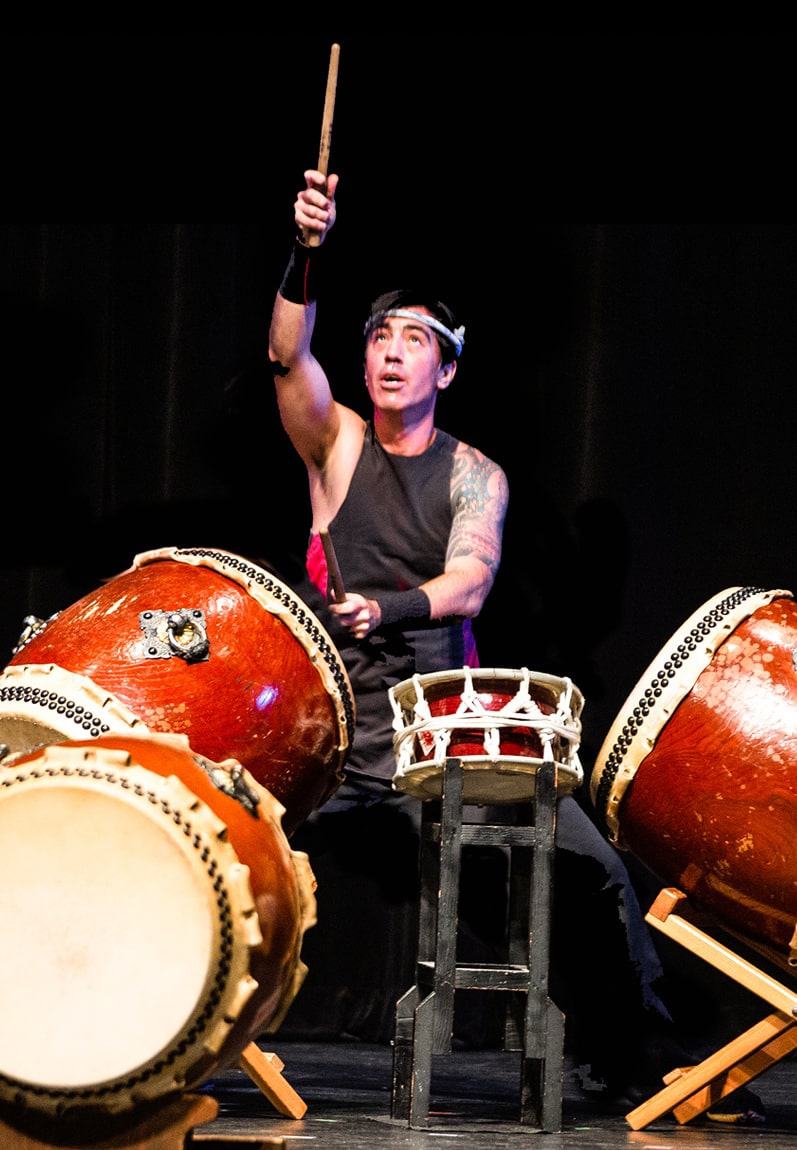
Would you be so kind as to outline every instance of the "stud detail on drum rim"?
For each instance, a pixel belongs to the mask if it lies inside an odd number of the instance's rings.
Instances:
[[[672,687],[677,673],[687,662],[695,651],[699,650],[731,614],[739,610],[752,598],[768,594],[765,588],[754,586],[747,586],[734,589],[696,620],[688,633],[680,637],[680,641],[647,682],[640,696],[633,702],[605,759],[600,781],[595,791],[594,802],[596,809],[606,817],[610,815],[609,809],[616,778],[645,721],[654,710],[668,699],[668,690]]]
[[[4,703],[19,702],[41,707],[57,713],[61,718],[74,722],[79,729],[90,737],[95,738],[110,732],[110,726],[98,716],[73,699],[54,691],[25,684],[17,686],[0,686],[0,706]]]

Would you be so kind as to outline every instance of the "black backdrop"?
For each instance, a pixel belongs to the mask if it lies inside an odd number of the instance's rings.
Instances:
[[[301,559],[308,523],[305,475],[283,438],[265,369],[269,308],[291,241],[293,199],[305,167],[315,165],[330,42],[342,42],[331,168],[341,174],[338,225],[327,247],[335,287],[322,305],[317,342],[340,399],[361,407],[361,330],[369,299],[399,283],[431,281],[467,327],[466,348],[455,384],[438,405],[440,423],[504,464],[512,486],[503,567],[478,627],[482,663],[570,675],[585,693],[585,767],[645,666],[699,605],[732,584],[797,587],[793,555],[793,322],[797,283],[797,229],[791,224],[586,224],[553,222],[555,190],[568,180],[574,213],[607,206],[601,180],[616,159],[629,179],[652,179],[655,166],[634,164],[651,135],[673,178],[673,125],[645,77],[655,62],[631,40],[451,38],[425,35],[351,38],[337,31],[326,37],[137,41],[67,39],[72,87],[36,91],[44,115],[27,128],[48,138],[61,173],[82,170],[83,205],[110,207],[128,172],[136,195],[124,208],[163,206],[164,189],[181,194],[173,210],[245,212],[256,224],[4,224],[0,230],[0,304],[5,322],[3,451],[5,544],[0,559],[0,651],[9,657],[26,613],[48,617],[126,566],[137,552],[160,546],[216,546],[274,564],[290,579]],[[710,105],[693,106],[692,161]],[[105,99],[114,114],[113,130],[97,128]],[[40,62],[53,46],[20,41]],[[84,113],[69,129],[63,101]],[[114,179],[88,188],[104,169]],[[657,57],[659,78],[673,74]]]

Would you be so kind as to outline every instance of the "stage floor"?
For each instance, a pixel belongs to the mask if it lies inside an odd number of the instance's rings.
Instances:
[[[219,1105],[218,1118],[195,1129],[197,1147],[209,1136],[229,1140],[230,1150],[242,1136],[272,1140],[261,1144],[277,1150],[376,1150],[380,1147],[413,1150],[519,1150],[539,1135],[546,1149],[612,1150],[632,1146],[654,1150],[704,1150],[735,1147],[797,1145],[797,1065],[792,1056],[773,1065],[751,1084],[768,1109],[764,1125],[742,1126],[713,1122],[703,1116],[681,1125],[669,1114],[634,1132],[621,1114],[605,1114],[599,1104],[600,1095],[581,1091],[574,1068],[565,1065],[562,1130],[549,1134],[519,1122],[519,1055],[500,1051],[458,1051],[434,1057],[431,1091],[430,1122],[427,1129],[410,1129],[406,1122],[391,1119],[392,1048],[356,1042],[323,1043],[278,1041],[276,1035],[271,1042],[257,1042],[261,1049],[274,1052],[284,1064],[283,1075],[308,1107],[302,1119],[283,1118],[244,1070],[234,1069],[206,1083],[204,1089]]]

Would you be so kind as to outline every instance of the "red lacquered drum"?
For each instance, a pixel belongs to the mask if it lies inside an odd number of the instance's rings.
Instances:
[[[584,779],[577,753],[580,744],[582,695],[570,680],[520,669],[464,669],[416,675],[388,690],[394,715],[393,738],[397,767],[393,782],[394,788],[424,799],[441,797],[445,758],[461,758],[463,774],[463,802],[476,804],[526,801],[534,797],[536,771],[545,759],[557,761],[559,791],[574,791]]]
[[[292,851],[281,827],[282,806],[237,761],[214,763],[194,753],[181,736],[138,737],[127,735],[56,744],[14,757],[0,768],[0,928],[5,944],[0,950],[0,1098],[5,1104],[49,1118],[97,1112],[113,1116],[165,1101],[233,1062],[259,1033],[277,1028],[307,972],[299,956],[305,929],[315,923],[314,881],[306,854]]]
[[[285,807],[284,829],[288,835],[337,788],[353,733],[354,705],[347,673],[329,636],[314,615],[281,580],[237,555],[215,550],[162,549],[137,555],[132,567],[25,635],[0,679],[0,740],[14,752],[61,741],[117,732],[184,734],[195,751],[212,759],[237,758]]]
[[[662,650],[634,688],[600,749],[590,783],[593,802],[605,819],[613,842],[635,854],[664,884],[678,889],[729,931],[792,972],[797,963],[797,606],[790,591],[740,587],[727,589],[701,607]]]

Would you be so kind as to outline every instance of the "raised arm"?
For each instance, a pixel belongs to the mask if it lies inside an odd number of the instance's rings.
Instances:
[[[306,186],[298,195],[293,208],[297,234],[289,263],[274,302],[269,333],[269,355],[274,376],[278,404],[283,425],[294,446],[310,471],[323,469],[340,428],[340,412],[331,392],[327,376],[310,349],[316,316],[315,287],[319,262],[325,258],[321,247],[336,218],[335,192],[339,177],[308,169],[304,174]],[[301,243],[300,236],[310,231],[321,238],[318,246],[310,247]]]

